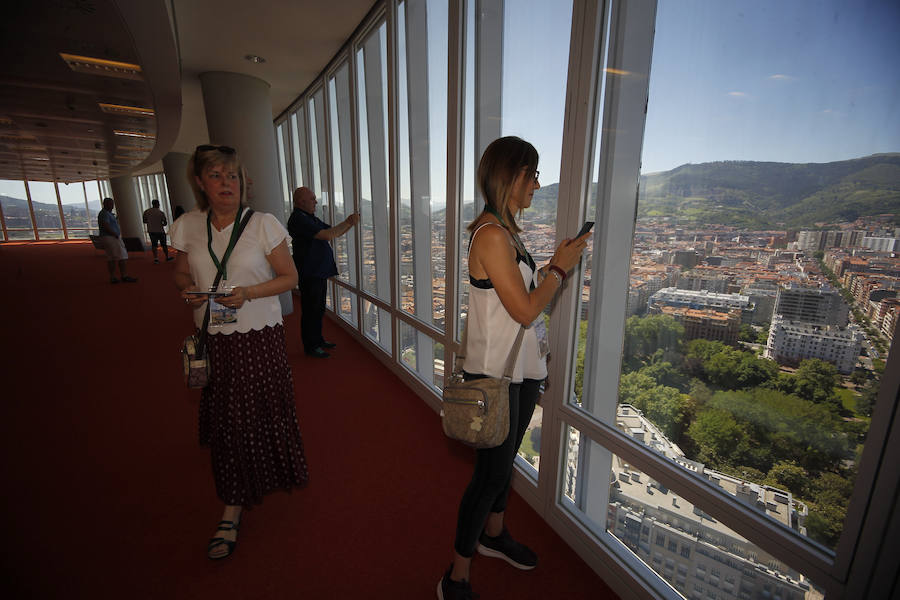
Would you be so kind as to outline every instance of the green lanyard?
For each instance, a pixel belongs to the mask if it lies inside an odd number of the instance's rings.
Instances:
[[[229,244],[220,263],[213,250],[212,243],[211,210],[208,213],[207,219],[208,249],[209,253],[218,271],[222,273],[222,279],[227,280],[227,273],[225,266],[240,234],[240,217],[244,208],[239,206],[237,215],[234,221]]]

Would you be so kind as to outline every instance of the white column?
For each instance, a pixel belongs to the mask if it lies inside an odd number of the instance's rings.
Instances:
[[[278,162],[270,96],[268,83],[252,76],[226,72],[205,72],[200,77],[210,143],[235,147],[252,183],[248,190],[248,203],[254,210],[274,214],[284,225],[286,221],[285,208],[279,186]],[[283,314],[290,314],[293,309],[290,291],[279,295]]]
[[[186,212],[195,209],[196,201],[188,179],[187,169],[191,154],[176,152],[169,152],[162,159],[169,199],[169,214],[174,216],[174,207],[180,205]]]
[[[225,72],[205,72],[200,77],[210,143],[231,146],[236,148],[251,180],[249,205],[256,210],[273,214],[281,221],[285,222],[284,207],[279,189],[276,145],[268,83],[252,76]]]
[[[122,176],[109,179],[113,199],[115,203],[117,220],[120,226],[122,237],[135,237],[143,241],[144,236],[143,231],[142,215],[139,201],[135,191],[134,179],[130,176]]]

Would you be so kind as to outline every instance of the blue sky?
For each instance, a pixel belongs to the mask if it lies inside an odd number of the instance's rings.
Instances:
[[[643,172],[667,170],[683,164],[723,160],[748,160],[790,162],[824,162],[853,158],[879,152],[900,151],[900,4],[897,0],[864,1],[770,0],[659,0],[643,158]],[[542,183],[558,182],[571,16],[571,3],[533,0],[511,0],[506,3],[506,25],[504,33],[504,99],[503,134],[518,134],[533,142],[541,154]]]
[[[666,170],[682,164],[724,160],[749,160],[791,162],[824,162],[853,158],[879,152],[900,151],[900,4],[896,0],[864,1],[769,0],[750,3],[731,0],[659,0],[643,158],[643,172]]]

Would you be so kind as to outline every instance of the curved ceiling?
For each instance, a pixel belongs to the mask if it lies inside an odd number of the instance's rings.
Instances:
[[[265,0],[261,2],[238,2],[234,0],[35,0],[7,5],[2,26],[3,61],[0,70],[0,179],[17,179],[71,181],[162,171],[160,159],[168,151],[191,152],[196,145],[208,141],[198,74],[208,71],[228,71],[255,76],[271,84],[272,118],[284,111],[330,62],[375,4],[372,0]],[[265,62],[255,63],[244,59],[248,54],[263,57]],[[78,56],[103,60],[94,65]],[[140,72],[130,72],[128,64],[139,66]],[[121,107],[143,109],[131,112]]]

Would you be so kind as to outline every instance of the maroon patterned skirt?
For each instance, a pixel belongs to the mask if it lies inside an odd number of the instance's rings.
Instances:
[[[199,411],[199,442],[211,448],[212,468],[218,497],[226,504],[248,506],[261,503],[263,496],[271,491],[305,486],[309,477],[296,412],[291,369],[287,359],[283,324],[249,332],[208,336],[208,353],[211,369],[210,381],[202,393]]]

